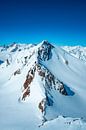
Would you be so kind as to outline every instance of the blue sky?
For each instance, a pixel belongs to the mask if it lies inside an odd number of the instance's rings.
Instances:
[[[51,42],[56,43],[59,45],[75,45],[77,44],[86,45],[86,0],[0,0],[0,44],[5,44],[10,43],[15,41],[16,42],[37,43],[42,41],[43,40],[47,40]]]

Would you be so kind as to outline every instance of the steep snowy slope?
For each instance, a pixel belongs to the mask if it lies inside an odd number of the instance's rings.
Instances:
[[[47,42],[48,41],[43,41],[43,42],[37,45],[25,44],[14,44],[7,47],[1,47],[0,50],[0,60],[4,61],[5,62],[0,65],[0,75],[1,73],[0,80],[0,130],[24,130],[24,129],[28,130],[32,129],[36,130],[41,129],[39,130],[50,129],[55,129],[64,130],[62,129],[71,130],[77,130],[75,129],[81,130],[85,130],[86,128],[86,122],[85,124],[86,116],[86,111],[85,113],[86,107],[86,95],[85,97],[86,89],[86,66],[85,61],[83,61],[71,55],[60,47],[54,46]]]
[[[81,60],[82,60],[86,61],[86,47],[78,46],[63,46],[62,48],[72,55]]]

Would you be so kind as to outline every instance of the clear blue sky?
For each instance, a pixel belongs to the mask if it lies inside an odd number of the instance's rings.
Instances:
[[[0,44],[15,42],[20,42],[33,43],[37,42],[37,43],[43,40],[48,40],[48,41],[65,45],[77,44],[86,45],[86,0],[0,0]]]

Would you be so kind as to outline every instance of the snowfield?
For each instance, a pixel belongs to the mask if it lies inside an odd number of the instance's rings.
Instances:
[[[82,47],[78,46],[70,47],[67,46],[61,47],[51,44],[47,41],[43,41],[37,45],[29,44],[14,44],[4,47],[0,47],[0,130],[53,130],[51,129],[58,130],[86,130],[86,47]]]

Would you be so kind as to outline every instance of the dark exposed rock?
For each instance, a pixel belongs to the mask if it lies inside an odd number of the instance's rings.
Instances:
[[[13,52],[14,52],[18,50],[18,46],[16,44],[16,47],[12,50],[10,51]]]
[[[30,68],[30,70],[29,70],[27,75],[26,78],[26,79],[23,85],[23,93],[22,100],[26,100],[24,99],[28,96],[30,96],[30,85],[34,78],[35,73],[36,69],[36,66],[32,67],[34,68]]]
[[[25,65],[28,61],[28,56],[23,57],[25,58]]]
[[[22,99],[23,100],[25,100],[26,97],[30,95],[30,88],[29,86],[23,94]]]
[[[68,60],[67,61],[66,59],[65,64],[68,65]]]
[[[47,100],[43,99],[42,100],[39,104],[38,106],[42,113],[45,111],[46,101]]]
[[[37,70],[39,75],[44,78],[45,82],[45,87],[47,87],[50,91],[52,88],[56,90],[57,89],[61,94],[67,96],[65,95],[69,95],[68,94],[65,88],[63,83],[56,79],[54,75],[46,68],[43,66],[39,64],[37,64]]]
[[[6,60],[7,64],[6,66],[10,65],[10,63],[8,59]]]
[[[23,87],[24,85],[24,89],[26,89],[31,82],[32,82],[33,78],[31,75],[30,76],[29,75],[27,79],[26,77],[26,82],[25,80]]]
[[[53,89],[57,91],[58,89],[58,92],[62,94],[63,95],[67,96],[67,95],[71,96],[69,95],[73,95],[73,92],[61,82],[57,79],[55,77],[48,69],[39,63],[35,63],[35,65],[31,68],[30,69],[28,72],[27,77],[26,75],[26,79],[23,85],[25,91],[28,87],[30,90],[30,86],[29,86],[33,80],[35,75],[36,70],[37,71],[39,76],[40,76],[43,81],[44,79],[44,84],[43,85],[45,89],[45,92],[47,104],[48,106],[52,106],[53,104],[53,100],[51,94],[50,96],[50,91]],[[23,95],[27,95],[25,94],[26,92],[26,90],[23,94]]]
[[[38,59],[43,60],[43,61],[51,59],[52,55],[52,49],[55,47],[53,46],[49,43],[47,42],[49,41],[43,41],[42,45],[40,45],[42,46],[38,48]]]
[[[19,69],[14,72],[14,76],[17,74],[21,74],[21,70]]]
[[[69,94],[65,91],[67,90],[65,89],[63,84],[62,84],[58,86],[58,90],[61,94],[66,96],[67,95]]]

